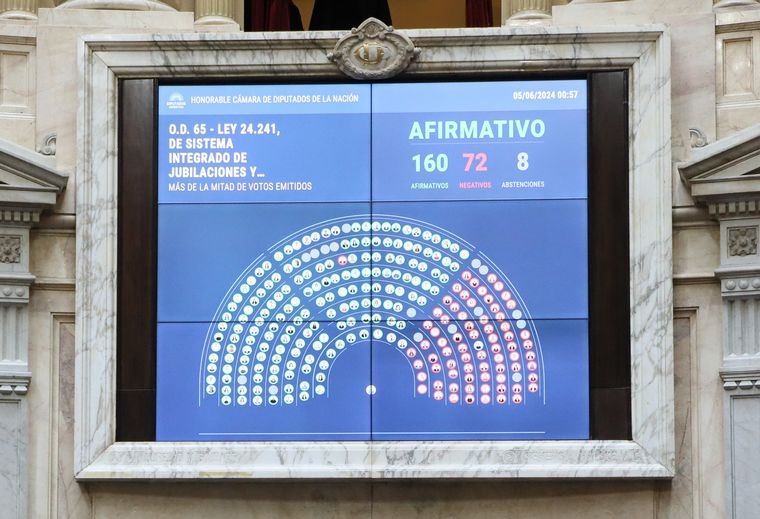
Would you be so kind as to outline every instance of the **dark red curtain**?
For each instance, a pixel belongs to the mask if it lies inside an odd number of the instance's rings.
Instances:
[[[274,31],[303,30],[303,27],[298,9],[290,0],[247,0],[247,10],[246,31]]]
[[[493,27],[493,19],[492,0],[466,0],[466,23],[467,27]]]

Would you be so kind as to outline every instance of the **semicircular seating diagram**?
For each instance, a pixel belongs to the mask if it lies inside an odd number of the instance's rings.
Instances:
[[[544,401],[544,368],[538,334],[520,295],[498,266],[465,240],[434,225],[401,216],[372,214],[341,217],[307,227],[274,244],[243,271],[220,303],[206,337],[200,365],[200,399],[204,405],[261,407],[306,405],[315,398],[329,398],[331,369],[345,351],[365,343],[392,348],[407,359],[410,371],[397,375],[414,377],[415,398],[431,398],[442,405],[515,406]]]

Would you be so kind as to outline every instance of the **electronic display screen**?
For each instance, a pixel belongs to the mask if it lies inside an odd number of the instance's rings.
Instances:
[[[589,439],[587,141],[587,84],[582,80],[417,83],[160,86],[158,106],[157,441],[541,440]]]

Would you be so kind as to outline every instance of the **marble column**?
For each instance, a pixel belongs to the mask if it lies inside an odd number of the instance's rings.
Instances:
[[[716,273],[720,280],[723,301],[724,343],[724,359],[720,372],[726,392],[724,414],[726,433],[726,458],[728,467],[729,517],[736,519],[755,516],[760,508],[760,452],[757,448],[757,439],[760,432],[760,254],[758,250],[758,238],[760,234],[760,213],[757,199],[744,203],[755,207],[743,209],[739,203],[712,208],[721,225],[721,264]]]
[[[10,19],[35,20],[37,11],[37,0],[0,0],[0,19]]]
[[[27,518],[27,501],[28,487],[27,483],[28,405],[26,397],[31,379],[28,362],[28,313],[29,291],[34,278],[28,271],[29,247],[29,230],[33,221],[38,221],[39,211],[13,211],[0,209],[0,499],[3,517],[18,519]]]
[[[240,27],[234,19],[235,7],[234,0],[196,0],[195,9],[195,25],[197,30],[215,30],[228,28],[232,30],[236,30]]]
[[[714,0],[714,8],[718,9],[723,8],[756,8],[760,7],[760,3],[756,0]]]
[[[552,0],[502,0],[502,12],[505,13],[506,23],[511,24],[536,23],[543,23],[547,22],[551,19],[552,5]]]
[[[30,288],[35,278],[30,272],[30,229],[38,222],[43,209],[52,207],[67,183],[68,177],[54,169],[54,158],[44,156],[0,138],[0,174],[4,188],[0,190],[0,516],[4,519],[27,519],[28,515],[28,503],[29,487],[27,473],[28,460],[27,447],[29,440],[29,404],[27,395],[32,377],[29,361],[29,310]]]
[[[760,450],[757,443],[760,430],[760,177],[757,173],[756,157],[760,142],[760,125],[756,125],[711,144],[691,151],[694,159],[678,166],[682,177],[690,186],[692,197],[707,206],[709,214],[720,223],[720,263],[715,272],[720,284],[723,307],[723,360],[720,370],[724,391],[724,414],[727,514],[730,519],[756,517],[760,506]]]

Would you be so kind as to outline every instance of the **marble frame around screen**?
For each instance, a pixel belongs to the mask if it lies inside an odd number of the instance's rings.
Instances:
[[[674,475],[672,287],[670,108],[670,38],[666,27],[652,25],[589,29],[574,27],[509,27],[482,29],[444,29],[404,31],[422,51],[404,77],[420,79],[451,72],[472,76],[497,73],[628,70],[630,90],[630,216],[632,441],[329,442],[197,443],[116,442],[116,308],[118,79],[131,78],[223,78],[346,79],[326,57],[343,32],[141,35],[84,37],[80,43],[77,191],[76,385],[75,408],[75,469],[78,480],[179,479],[392,478],[668,478]]]

